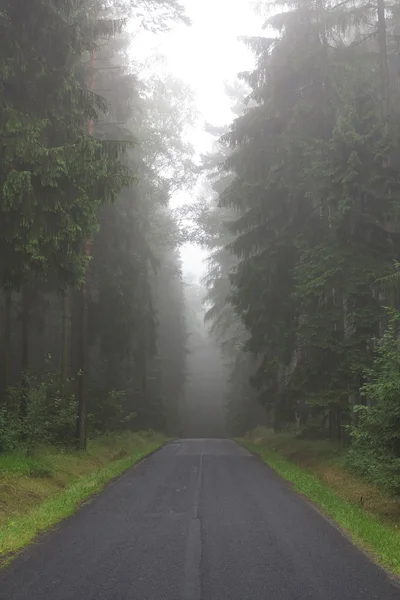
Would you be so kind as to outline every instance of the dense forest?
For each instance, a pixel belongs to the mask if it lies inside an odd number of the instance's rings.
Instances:
[[[86,447],[87,434],[151,428],[179,435],[180,404],[185,377],[186,327],[183,305],[184,293],[178,247],[186,236],[168,205],[172,193],[190,183],[193,170],[193,150],[183,135],[195,115],[189,89],[171,75],[135,61],[135,38],[142,31],[163,32],[177,22],[189,23],[181,6],[174,0],[0,0],[0,164],[1,342],[0,453],[24,446],[30,452],[38,442]]]
[[[400,139],[400,16],[397,3],[352,1],[336,2],[297,1],[260,6],[265,11],[265,36],[242,39],[255,55],[255,69],[238,75],[240,80],[226,89],[232,101],[233,122],[225,128],[208,127],[215,138],[214,150],[203,157],[202,166],[207,189],[199,203],[198,220],[210,252],[208,274],[207,319],[222,345],[231,368],[228,417],[234,433],[243,433],[261,421],[257,401],[265,409],[261,418],[277,431],[287,426],[295,427],[302,435],[317,438],[327,437],[352,447],[348,458],[357,471],[395,491],[400,491],[400,386],[398,340],[398,299],[400,235],[399,221],[400,167],[399,143]]]
[[[196,117],[190,88],[149,61],[135,61],[135,37],[142,31],[164,32],[177,23],[190,24],[183,7],[172,0],[0,0],[0,168],[1,336],[0,452],[24,446],[29,452],[37,443],[68,444],[85,450],[87,434],[151,428],[177,435],[185,433],[184,385],[186,379],[189,331],[180,253],[181,244],[193,239],[208,250],[204,305],[207,325],[220,344],[228,374],[226,423],[231,434],[238,435],[261,423],[278,430],[290,426],[311,439],[326,438],[349,446],[348,460],[359,472],[394,491],[400,491],[400,362],[398,349],[400,241],[400,12],[396,2],[352,0],[259,3],[260,18],[266,35],[241,39],[253,51],[255,68],[226,86],[234,119],[225,126],[207,124],[206,131],[215,141],[199,165],[187,134]],[[176,213],[169,202],[179,190],[192,189],[201,181],[201,196]],[[212,380],[213,353],[202,346],[198,381]],[[192,394],[212,404],[212,390]]]
[[[0,599],[29,600],[179,600],[300,600],[400,600],[400,129],[400,0],[0,0]]]

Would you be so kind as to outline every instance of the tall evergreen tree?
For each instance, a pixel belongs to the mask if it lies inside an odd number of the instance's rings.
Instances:
[[[357,402],[365,371],[373,357],[371,340],[378,333],[383,313],[382,300],[374,290],[373,282],[392,270],[393,258],[398,257],[399,241],[396,230],[398,185],[398,165],[395,148],[399,138],[399,123],[393,103],[388,101],[396,86],[387,81],[387,67],[390,63],[389,34],[381,35],[391,9],[359,3],[323,3],[297,2],[267,20],[266,26],[277,31],[276,36],[245,39],[256,55],[255,71],[241,75],[251,88],[251,98],[254,103],[235,120],[228,136],[232,152],[225,163],[225,173],[234,173],[234,178],[218,197],[223,210],[234,209],[239,215],[229,227],[234,240],[230,245],[237,257],[238,265],[231,275],[233,304],[249,335],[245,348],[258,357],[258,368],[251,378],[277,427],[289,421],[317,418],[322,428],[328,423],[331,437],[342,438],[352,414],[352,405]],[[362,24],[366,14],[371,21],[370,27]]]
[[[121,33],[127,15],[138,25],[156,31],[165,29],[175,20],[187,22],[182,7],[174,0],[148,2],[84,0],[59,3],[47,0],[37,1],[25,11],[25,1],[14,3],[0,0],[0,26],[2,33],[0,116],[3,161],[0,167],[0,209],[3,215],[0,230],[0,244],[3,258],[0,269],[4,305],[1,351],[4,366],[2,393],[7,418],[13,420],[15,399],[20,398],[22,428],[29,422],[36,386],[46,391],[42,410],[44,420],[51,412],[51,423],[74,417],[75,403],[70,377],[78,379],[78,427],[80,447],[85,448],[87,405],[92,430],[113,430],[128,427],[163,427],[166,413],[177,411],[171,390],[166,401],[153,383],[159,333],[157,312],[164,314],[167,305],[179,301],[181,284],[176,248],[183,235],[168,209],[170,194],[191,179],[191,149],[183,140],[191,111],[188,90],[171,78],[143,77],[130,62],[128,49],[132,39]],[[183,379],[185,354],[185,326],[183,320],[174,341],[177,361],[173,364],[177,393]],[[166,294],[154,280],[175,265],[179,277]],[[164,261],[165,247],[158,229],[161,223],[168,237],[169,259]],[[21,392],[6,393],[9,385],[17,383],[23,370]],[[69,443],[70,425],[66,434],[58,440]],[[46,373],[60,367],[60,376]],[[51,364],[44,360],[46,354],[52,355]],[[48,30],[40,26],[45,20]]]

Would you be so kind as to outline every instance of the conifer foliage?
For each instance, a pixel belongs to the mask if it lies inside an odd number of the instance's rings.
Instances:
[[[166,398],[151,384],[153,364],[157,360],[159,328],[155,305],[162,314],[172,298],[180,297],[181,282],[178,256],[175,250],[180,237],[168,207],[171,188],[184,186],[191,176],[191,148],[181,140],[189,120],[190,94],[178,82],[163,104],[155,101],[156,88],[172,82],[152,74],[140,77],[140,68],[131,61],[129,49],[133,38],[124,32],[129,18],[138,29],[165,30],[177,21],[189,22],[177,0],[0,0],[0,279],[2,310],[1,345],[0,452],[27,443],[27,439],[73,444],[78,414],[78,445],[84,450],[88,428],[92,433],[131,427],[162,427],[172,412],[175,416],[177,398]],[[174,390],[178,396],[184,379],[185,325],[181,319],[171,344],[180,348],[181,363],[174,363],[177,379]],[[164,295],[154,283],[167,261],[169,270],[173,262],[178,274]],[[162,219],[169,234],[169,260],[163,261],[165,251],[154,231]],[[162,122],[166,123],[161,141],[150,124]],[[28,435],[33,421],[42,435]],[[188,110],[179,112],[177,95]],[[172,150],[175,168],[168,168]],[[151,152],[159,158],[155,164]]]
[[[97,209],[104,203],[113,201],[127,180],[119,155],[121,149],[118,144],[107,145],[89,135],[86,125],[105,109],[104,101],[88,89],[84,57],[95,50],[100,37],[112,35],[115,23],[101,18],[101,4],[90,2],[49,2],[36,0],[28,5],[25,1],[4,2],[1,38],[1,102],[2,108],[1,129],[2,158],[1,173],[2,200],[1,207],[1,255],[8,258],[2,264],[2,284],[19,288],[31,276],[46,279],[52,276],[77,280],[84,259],[79,247],[95,226]]]
[[[388,290],[400,248],[398,220],[400,168],[398,149],[400,138],[398,47],[399,22],[395,4],[387,3],[300,1],[267,5],[270,16],[264,25],[270,36],[244,39],[255,55],[256,69],[240,76],[250,89],[246,105],[223,139],[231,149],[221,171],[233,177],[219,192],[218,203],[220,210],[233,212],[229,228],[232,238],[224,248],[234,256],[230,269],[230,290],[218,298],[232,305],[248,333],[243,347],[254,359],[250,380],[272,424],[277,430],[289,423],[299,423],[302,431],[343,441],[358,440],[358,447],[372,442],[371,421],[384,412],[383,407],[363,412],[353,408],[364,404],[385,402],[385,418],[395,423],[399,404],[378,394],[370,379],[377,370],[382,371],[382,353],[374,353],[386,324],[385,307],[395,298]],[[378,460],[398,464],[399,450],[394,440],[383,446]],[[216,291],[221,273],[221,265],[209,286]]]

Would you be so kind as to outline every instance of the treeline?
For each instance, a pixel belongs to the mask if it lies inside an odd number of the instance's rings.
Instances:
[[[400,17],[398,3],[353,1],[319,2],[301,0],[290,4],[277,2],[264,27],[270,36],[244,39],[255,55],[256,69],[240,76],[241,82],[231,91],[236,118],[220,139],[216,152],[204,157],[204,166],[213,188],[211,208],[199,217],[211,249],[208,283],[209,318],[233,365],[230,411],[237,432],[257,423],[256,398],[264,408],[264,419],[277,430],[294,423],[304,435],[353,443],[350,458],[359,471],[394,491],[400,490],[400,385],[398,341],[398,285],[400,181]]]
[[[188,20],[177,1],[89,0],[0,0],[0,236],[1,338],[0,453],[24,446],[30,451],[38,442],[75,444],[84,450],[87,434],[133,428],[169,429],[170,433],[179,433],[179,407],[185,375],[186,333],[183,304],[184,300],[178,246],[183,236],[168,206],[171,193],[189,183],[192,175],[192,149],[184,141],[185,132],[193,117],[189,90],[169,75],[158,75],[150,66],[134,63],[135,36],[125,29],[163,31],[175,22]]]

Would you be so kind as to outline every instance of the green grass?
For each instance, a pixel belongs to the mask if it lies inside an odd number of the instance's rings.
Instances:
[[[16,475],[28,477],[48,477],[52,476],[53,472],[51,465],[47,463],[43,456],[37,457],[28,457],[23,454],[13,454],[11,455],[0,455],[0,473],[3,474],[7,473],[12,475]]]
[[[162,436],[154,434],[126,434],[119,436],[105,436],[89,444],[88,453],[58,452],[51,450],[44,450],[36,457],[28,458],[18,454],[0,457],[0,564],[4,566],[17,552],[35,539],[39,533],[47,530],[76,511],[84,500],[101,490],[108,481],[121,474],[143,457],[162,446],[166,440]]]
[[[387,524],[380,521],[377,517],[364,511],[360,505],[350,502],[331,489],[318,477],[312,473],[294,464],[275,451],[263,445],[257,444],[248,439],[242,439],[238,441],[251,451],[257,454],[281,476],[292,483],[295,490],[304,495],[321,509],[324,513],[330,517],[348,534],[352,541],[370,553],[383,566],[395,574],[400,575],[400,532],[395,524]]]

